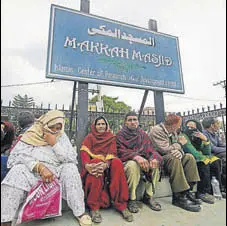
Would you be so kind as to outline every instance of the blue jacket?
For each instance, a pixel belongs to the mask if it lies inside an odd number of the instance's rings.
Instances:
[[[211,143],[211,152],[214,154],[218,154],[224,152],[226,152],[226,144],[222,142],[220,138],[217,134],[209,132],[210,131],[204,130],[203,132],[204,136],[205,134],[210,141]]]

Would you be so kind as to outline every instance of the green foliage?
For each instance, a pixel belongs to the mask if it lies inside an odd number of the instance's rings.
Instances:
[[[22,96],[18,94],[18,95],[14,97],[12,104],[13,107],[20,108],[30,108],[34,105],[35,105],[34,99],[32,97],[28,97],[26,93],[23,98]]]
[[[131,107],[126,104],[125,103],[121,101],[117,101],[118,99],[118,97],[109,97],[104,95],[103,97],[102,95],[102,98],[104,106],[104,112],[109,112],[107,113],[116,112],[126,112],[131,111]],[[96,94],[96,96],[92,98],[89,102],[92,103],[94,103],[98,101],[98,97]]]

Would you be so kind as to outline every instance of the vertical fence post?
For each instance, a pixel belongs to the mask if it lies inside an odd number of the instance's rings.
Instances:
[[[225,120],[222,110],[221,112],[222,122],[224,134],[225,140],[226,142],[226,129]],[[221,102],[220,104],[220,108],[221,110],[223,106]]]

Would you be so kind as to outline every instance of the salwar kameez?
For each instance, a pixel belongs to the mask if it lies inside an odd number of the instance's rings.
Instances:
[[[93,211],[108,207],[112,204],[117,210],[121,212],[127,208],[128,194],[128,187],[124,171],[123,163],[121,161],[116,155],[117,152],[116,147],[116,138],[108,129],[104,132],[100,133],[96,131],[95,123],[93,123],[91,127],[91,132],[87,135],[82,143],[81,152],[82,168],[81,175],[84,187],[86,203],[89,209]],[[97,177],[91,173],[91,175],[86,169],[86,164],[90,164],[95,163],[95,164],[102,162],[109,164],[108,166],[102,174]],[[108,128],[107,122],[104,117],[102,119],[106,121],[106,128]]]
[[[11,168],[1,184],[1,222],[13,221],[17,216],[17,212],[20,205],[25,201],[27,194],[30,190],[41,178],[38,174],[33,172],[33,168],[38,161],[43,164],[57,176],[62,187],[62,198],[66,200],[68,205],[72,209],[74,216],[80,216],[85,212],[84,195],[82,187],[81,178],[77,166],[77,155],[65,133],[58,140],[56,144],[52,147],[50,145],[44,146],[34,146],[26,144],[20,141],[18,143],[14,148],[11,153],[8,160],[8,167]]]
[[[128,188],[126,179],[124,173],[123,165],[121,161],[117,158],[109,160],[109,169],[105,173],[105,175],[98,177],[92,176],[94,175],[87,174],[85,180],[85,187],[84,187],[87,205],[92,210],[97,210],[101,208],[105,208],[109,207],[112,201],[115,208],[120,211],[124,210],[127,206],[128,194]],[[102,160],[94,159],[90,163],[97,163]]]

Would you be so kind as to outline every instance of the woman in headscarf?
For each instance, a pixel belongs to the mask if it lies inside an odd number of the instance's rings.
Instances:
[[[12,220],[16,217],[16,213],[21,203],[23,203],[27,194],[40,178],[46,183],[52,182],[55,175],[58,179],[62,186],[62,198],[66,200],[68,205],[72,210],[74,215],[82,226],[90,226],[92,222],[90,217],[85,212],[84,195],[80,175],[77,166],[77,154],[73,148],[67,136],[64,132],[64,116],[63,112],[56,110],[52,110],[41,116],[34,124],[34,125],[25,132],[10,154],[8,161],[8,167],[11,168],[7,175],[2,182],[1,187],[1,225],[11,225]]]
[[[189,120],[185,123],[185,127],[183,129],[183,133],[178,137],[180,142],[182,134],[186,138],[186,142],[182,143],[183,149],[185,153],[191,153],[194,157],[196,159],[198,170],[200,176],[200,180],[197,184],[197,192],[196,194],[198,198],[207,203],[214,204],[214,197],[212,196],[211,177],[215,176],[220,184],[221,180],[221,170],[220,159],[215,156],[211,155],[211,147],[209,139],[202,133],[202,126],[198,121],[194,120]]]
[[[127,210],[128,192],[128,187],[123,167],[121,160],[116,157],[116,139],[114,135],[110,132],[109,126],[107,120],[103,116],[99,116],[92,124],[91,127],[91,131],[85,138],[82,143],[81,151],[82,169],[81,176],[84,183],[84,188],[85,192],[86,202],[91,212],[92,217],[92,221],[96,223],[102,223],[102,218],[100,212],[100,208],[105,208],[110,206],[110,201],[112,200],[115,208],[122,214],[123,218],[127,221],[133,221],[133,217],[131,213]]]

